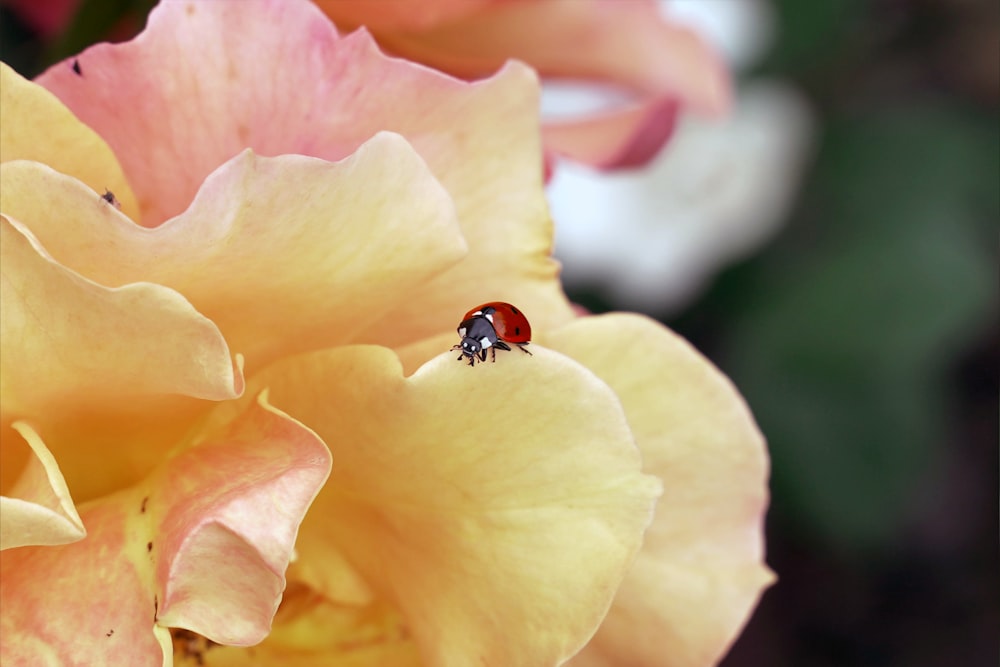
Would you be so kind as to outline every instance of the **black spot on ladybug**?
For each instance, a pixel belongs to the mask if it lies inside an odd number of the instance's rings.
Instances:
[[[147,503],[149,499],[148,495],[142,499],[140,510],[141,514],[146,512]]]
[[[153,543],[151,542],[147,542],[147,552],[151,552],[153,547]]]
[[[515,327],[515,328],[514,332],[516,336],[520,336],[521,332],[520,327]]]
[[[78,59],[74,59],[71,66],[72,71],[78,76],[82,76],[82,70],[80,65]]]

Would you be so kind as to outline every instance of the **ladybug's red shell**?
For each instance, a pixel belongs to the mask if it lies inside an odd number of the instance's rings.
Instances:
[[[497,336],[500,340],[513,343],[528,343],[531,338],[531,328],[528,319],[517,307],[505,302],[489,302],[469,311],[463,318],[463,322],[478,316],[489,316]]]
[[[499,302],[489,302],[469,311],[464,317],[457,330],[461,338],[460,344],[453,346],[452,350],[462,351],[457,360],[467,359],[470,365],[474,365],[477,360],[485,362],[488,349],[492,361],[495,361],[496,349],[511,351],[509,343],[516,346],[525,354],[532,355],[526,348],[531,339],[531,328],[525,315],[517,308],[509,303]]]

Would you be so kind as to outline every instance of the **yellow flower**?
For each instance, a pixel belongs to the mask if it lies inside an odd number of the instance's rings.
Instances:
[[[766,500],[766,452],[740,397],[705,360],[658,324],[629,314],[576,319],[560,290],[542,193],[536,81],[531,70],[513,63],[489,80],[470,85],[380,54],[365,32],[344,38],[307,2],[166,3],[154,10],[146,31],[129,44],[96,46],[29,82],[0,69],[0,207],[3,308],[0,312],[2,504],[0,584],[0,659],[15,665],[50,661],[107,664],[555,665],[575,655],[580,664],[708,664],[732,640],[766,582],[760,523]],[[531,356],[500,352],[496,361],[469,368],[449,352],[461,313],[492,298],[515,302],[529,315],[535,332]]]

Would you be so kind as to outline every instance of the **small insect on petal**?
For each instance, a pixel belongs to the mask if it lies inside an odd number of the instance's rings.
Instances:
[[[532,354],[524,347],[530,343],[531,329],[526,317],[516,306],[503,302],[490,302],[467,312],[457,330],[462,342],[451,349],[462,352],[457,359],[467,358],[470,366],[474,366],[476,359],[485,362],[488,348],[490,352],[491,361],[495,363],[496,349],[510,350],[508,343],[514,344],[525,353]]]
[[[109,190],[105,189],[105,193],[100,197],[105,201],[116,208],[116,209],[121,210],[121,205],[113,193]]]

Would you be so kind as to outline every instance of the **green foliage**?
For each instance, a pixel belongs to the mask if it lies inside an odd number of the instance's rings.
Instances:
[[[895,538],[939,457],[949,414],[949,375],[962,355],[996,316],[998,141],[996,127],[954,108],[922,109],[904,108],[828,124],[814,175],[802,205],[804,221],[759,260],[731,273],[719,287],[730,316],[720,360],[746,396],[771,444],[776,513],[812,535],[850,550],[885,546]]]

